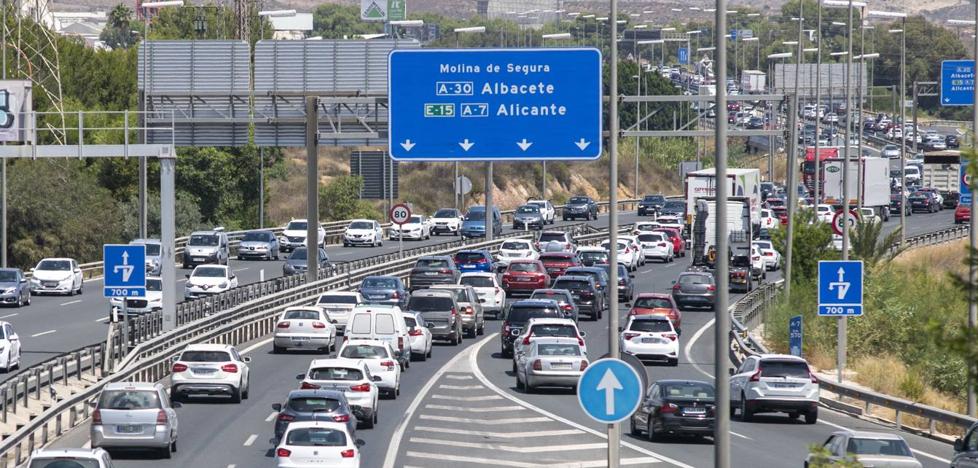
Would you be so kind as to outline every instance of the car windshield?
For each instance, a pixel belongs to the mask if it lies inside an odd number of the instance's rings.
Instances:
[[[580,346],[575,344],[539,344],[537,348],[537,355],[544,356],[581,356]]]
[[[18,281],[18,275],[16,271],[12,270],[4,270],[0,272],[0,282],[14,282]]]
[[[762,377],[790,377],[809,378],[809,369],[806,363],[801,361],[773,360],[761,361],[760,369]]]
[[[882,439],[854,438],[849,440],[846,450],[847,454],[864,455],[872,455],[893,456],[912,457],[911,452],[905,441],[898,439]]]
[[[458,216],[456,211],[452,209],[440,209],[434,214],[433,218],[452,218]]]
[[[154,409],[160,408],[160,402],[157,392],[152,390],[108,390],[102,392],[98,404],[98,408],[102,410],[131,410]]]
[[[640,234],[637,239],[641,242],[659,242],[663,241],[662,235],[654,234]]]
[[[558,279],[553,286],[554,289],[562,289],[573,290],[584,289],[589,288],[589,284],[587,281],[579,280],[562,280]]]
[[[192,246],[218,246],[218,235],[192,235],[188,243],[188,244]]]
[[[321,320],[321,315],[320,311],[316,310],[310,310],[290,310],[285,312],[283,318],[285,320]]]
[[[214,267],[200,267],[195,269],[192,276],[199,277],[222,278],[226,276],[225,274],[226,270],[224,268]]]
[[[36,270],[47,271],[71,271],[71,262],[67,260],[43,260],[37,266]]]
[[[680,383],[671,383],[663,384],[661,388],[662,396],[667,398],[690,399],[713,399],[715,395],[714,387],[706,383],[694,382],[684,382]]]
[[[756,242],[755,244],[758,248],[763,249],[772,249],[772,244],[769,242]]]
[[[381,346],[358,344],[344,347],[340,354],[340,357],[354,359],[363,359],[386,358],[388,357],[387,349]]]
[[[288,258],[290,260],[307,260],[307,248],[298,248],[293,251]],[[319,249],[319,260],[325,260],[326,258],[322,249]]]
[[[373,277],[364,279],[361,284],[361,288],[384,289],[398,289],[398,284],[396,280],[392,278],[382,277]]]
[[[295,231],[293,230],[307,230],[308,226],[307,221],[292,221],[287,224],[285,230]]]
[[[154,243],[145,243],[145,252],[146,256],[161,256],[161,245]]]
[[[504,242],[499,249],[504,250],[529,250],[529,244],[522,242],[516,242],[510,241],[508,242]]]
[[[512,323],[524,323],[528,321],[532,318],[563,318],[562,314],[555,309],[538,306],[511,306],[511,307],[506,319]]]
[[[515,272],[538,272],[539,270],[537,263],[527,263],[511,263],[508,268],[508,271]]]
[[[648,195],[643,198],[644,203],[645,202],[656,203],[660,203],[664,201],[664,197],[660,195],[652,195],[650,196]]]
[[[159,279],[146,279],[146,290],[156,292],[162,291],[162,281]]]
[[[521,214],[525,213],[536,214],[540,212],[540,207],[536,205],[523,205],[517,209],[517,213],[521,213]]]
[[[578,336],[576,328],[572,325],[554,324],[540,324],[532,326],[531,335],[539,337],[566,337],[575,338]]]
[[[554,232],[545,232],[540,235],[539,241],[541,244],[547,242],[554,241],[565,242],[566,238],[564,233]]]
[[[349,304],[354,305],[358,303],[357,298],[352,295],[324,295],[319,297],[318,304]]]
[[[411,296],[407,305],[407,309],[420,312],[446,312],[450,310],[454,307],[453,299],[451,297],[443,296]]]
[[[310,427],[308,428],[298,428],[290,430],[286,437],[285,445],[311,447],[345,447],[347,444],[345,432],[339,430],[316,427]]]
[[[568,202],[568,204],[584,204],[588,203],[589,200],[585,197],[572,197]]]
[[[671,332],[673,330],[668,320],[633,320],[628,329],[632,331],[649,332]]]
[[[496,287],[491,277],[483,276],[465,276],[460,279],[459,284],[472,286],[478,288],[489,288]]]
[[[423,221],[422,216],[411,216],[407,224],[421,224]]]
[[[449,260],[444,259],[419,259],[416,264],[416,267],[423,268],[450,268]]]
[[[271,237],[270,233],[266,232],[247,232],[241,241],[248,242],[263,242],[270,241]]]
[[[181,356],[179,360],[185,362],[226,362],[231,360],[228,352],[222,351],[204,351],[185,351]]]
[[[467,221],[476,221],[485,219],[485,212],[482,210],[471,210],[466,214],[465,219]]]
[[[696,274],[688,274],[686,275],[680,275],[678,282],[681,284],[712,284],[713,282],[712,277],[708,275]]]
[[[53,457],[32,457],[31,462],[28,468],[100,468],[100,461],[94,458],[65,458],[62,456],[55,456]]]
[[[309,371],[308,375],[308,379],[313,380],[340,381],[358,381],[363,380],[363,374],[361,369],[333,367],[331,368],[315,368]]]
[[[641,308],[652,309],[657,308],[672,308],[672,304],[670,298],[658,297],[640,297],[634,301],[634,308]]]
[[[349,225],[349,229],[356,229],[369,230],[374,228],[373,223],[369,222],[359,221],[361,222],[353,222]]]
[[[478,252],[460,252],[456,254],[454,258],[457,263],[464,263],[481,262],[486,259],[486,255],[482,253]]]
[[[341,402],[337,399],[321,397],[298,397],[290,399],[287,406],[294,411],[299,412],[331,412],[340,408]]]
[[[668,201],[665,203],[663,208],[666,210],[683,210],[685,207],[685,202],[681,201],[677,201]]]

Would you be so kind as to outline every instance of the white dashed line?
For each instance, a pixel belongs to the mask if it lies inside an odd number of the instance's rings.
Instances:
[[[83,301],[79,299],[79,300],[70,301],[59,305],[64,306],[80,303]]]
[[[443,389],[454,390],[473,390],[484,389],[485,387],[481,385],[458,386],[452,385],[439,385],[439,388]]]
[[[278,414],[278,412],[273,411],[269,416],[265,418],[265,422],[270,422],[276,418]]]
[[[473,377],[469,375],[447,375],[445,376],[447,379],[462,380],[469,380],[473,379]]]
[[[58,330],[51,329],[53,330],[50,330],[46,331],[31,335],[32,338],[54,333]]]
[[[104,317],[102,318],[100,318],[93,321],[97,322],[107,322],[109,321],[109,317]]]
[[[414,437],[410,437],[409,442],[428,444],[431,445],[439,445],[455,447],[486,449],[516,453],[534,453],[557,452],[584,450],[594,450],[607,449],[608,443],[604,442],[581,444],[555,445],[549,445],[529,447],[512,446],[489,443],[463,442],[459,441]]]
[[[6,315],[0,316],[0,319],[4,319],[12,317],[19,315],[18,313],[12,313]]]
[[[435,405],[429,404],[425,406],[428,409],[432,409],[463,412],[473,412],[477,413],[507,411],[520,411],[525,408],[518,406],[481,407],[465,407],[457,406]]]
[[[495,395],[475,396],[471,397],[460,397],[434,394],[430,396],[433,399],[439,399],[457,401],[472,401],[495,400],[499,400],[503,399],[501,396]]]
[[[251,434],[245,441],[243,445],[243,446],[248,447],[252,446],[256,440],[257,440],[258,436],[257,434]]]
[[[245,268],[235,269],[231,271],[235,273],[248,270],[249,268],[247,267]]]
[[[441,416],[422,414],[418,419],[448,422],[454,422],[468,424],[497,425],[520,424],[526,423],[551,422],[552,419],[545,417],[513,418],[506,418],[490,420]]]
[[[415,426],[412,430],[417,431],[452,434],[468,435],[491,438],[515,439],[533,437],[541,437],[564,436],[584,434],[584,432],[576,429],[553,430],[545,431],[513,432],[499,432],[477,431],[464,430],[453,428],[444,428],[424,426]]]

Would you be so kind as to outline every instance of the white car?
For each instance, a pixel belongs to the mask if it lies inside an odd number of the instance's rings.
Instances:
[[[82,293],[83,283],[83,274],[78,264],[74,259],[66,258],[49,258],[41,260],[31,271],[30,288],[32,295],[51,293],[71,295]]]
[[[831,223],[835,215],[836,211],[832,205],[824,204],[818,204],[816,207],[816,218],[820,221],[826,223]]]
[[[759,247],[756,244],[751,246],[751,273],[754,280],[759,281],[766,278],[766,262],[763,257],[763,255]]]
[[[679,339],[677,333],[668,317],[663,315],[630,315],[626,324],[622,329],[619,339],[621,351],[634,356],[643,361],[656,361],[665,362],[671,366],[678,366]]]
[[[317,301],[316,305],[323,309],[333,321],[338,333],[344,333],[351,313],[360,304],[364,302],[363,298],[359,292],[343,291],[332,291],[320,295]]]
[[[880,223],[882,221],[873,208],[862,208],[859,212],[859,216],[861,221],[874,224]]]
[[[402,312],[405,323],[409,331],[410,351],[412,359],[423,361],[430,357],[432,353],[433,340],[432,335],[421,313],[419,312]]]
[[[896,468],[922,468],[922,464],[915,457],[912,450],[904,439],[898,434],[861,431],[845,429],[833,433],[822,445],[828,455],[828,465],[833,465],[837,462],[848,461],[855,461],[858,466]],[[805,466],[815,466],[814,456],[810,454],[806,459]],[[963,468],[967,465],[960,465],[952,462],[951,466]]]
[[[761,209],[761,227],[769,230],[774,229],[778,227],[780,223],[779,219],[775,216],[773,214],[772,210],[766,209]]]
[[[363,245],[370,246],[383,246],[383,232],[380,225],[377,221],[364,219],[358,219],[351,222],[348,226],[343,235],[343,243],[344,247],[357,246]]]
[[[662,227],[658,222],[652,221],[641,221],[635,223],[632,230],[632,235],[637,235],[643,232],[649,232],[653,231]]]
[[[201,395],[210,396],[228,396],[234,404],[248,398],[250,388],[249,357],[242,357],[234,346],[222,344],[191,344],[186,347],[180,355],[175,358],[171,371],[171,386],[170,390],[171,400],[178,401],[185,397]]]
[[[530,318],[520,333],[513,341],[513,371],[516,372],[517,362],[521,354],[525,354],[536,340],[543,338],[555,337],[576,339],[584,354],[588,354],[585,341],[586,333],[579,329],[577,323],[573,319],[553,318]]]
[[[190,300],[217,294],[227,291],[234,288],[238,287],[238,280],[229,267],[224,265],[200,265],[195,267],[192,273],[187,275],[187,281],[185,285],[184,299]]]
[[[146,294],[142,297],[133,297],[125,299],[120,297],[114,297],[110,299],[110,310],[113,322],[121,320],[123,312],[123,301],[125,301],[125,312],[130,316],[147,314],[158,310],[162,310],[162,303],[163,295],[161,278],[157,277],[146,277]]]
[[[816,424],[818,415],[819,395],[819,382],[803,358],[790,355],[766,354],[747,357],[737,370],[730,369],[730,387],[731,409],[739,410],[741,419],[746,422],[750,421],[754,414],[764,412],[786,412],[792,419],[804,414],[805,424]]]
[[[390,398],[396,398],[400,392],[400,376],[402,369],[393,349],[388,342],[379,340],[352,340],[346,340],[337,355],[339,358],[360,361],[366,364],[380,389],[386,392]]]
[[[766,270],[771,271],[779,270],[781,263],[781,255],[774,247],[771,241],[754,241],[753,245],[759,249],[763,258]]]
[[[657,218],[656,221],[661,227],[679,229],[681,233],[684,226],[683,220],[678,216],[664,215]]]
[[[275,457],[278,468],[360,468],[360,448],[363,442],[356,440],[345,423],[332,421],[302,421],[290,423],[275,450]]]
[[[462,215],[459,210],[452,208],[441,208],[431,218],[431,232],[434,235],[449,234],[455,236],[459,235],[463,219]]]
[[[628,242],[630,249],[637,254],[638,260],[638,265],[643,267],[646,262],[645,256],[641,254],[642,249],[640,244],[636,236],[628,235],[619,235],[618,239],[622,241]]]
[[[318,359],[310,362],[307,372],[296,376],[300,382],[300,389],[322,389],[342,391],[355,416],[364,428],[373,428],[377,421],[377,415],[379,392],[377,384],[379,377],[373,376],[363,360],[341,359]]]
[[[284,228],[279,237],[279,247],[281,251],[290,252],[299,247],[306,246],[306,240],[308,223],[306,219],[292,219]],[[326,233],[324,228],[320,225],[318,228],[318,235],[320,244],[325,246],[325,241]]]
[[[401,238],[406,239],[421,240],[430,239],[431,233],[431,224],[429,219],[422,215],[412,215],[406,223],[402,225],[392,224],[389,230],[389,238],[393,240]]]
[[[533,242],[528,240],[516,239],[503,241],[496,256],[496,263],[503,267],[507,267],[512,260],[537,260],[540,254]]]
[[[544,224],[553,224],[555,221],[555,217],[556,211],[554,207],[549,200],[537,199],[532,199],[527,201],[527,204],[531,204],[539,206],[542,219]]]
[[[584,347],[574,338],[541,338],[534,340],[532,345],[523,353],[518,356],[516,364],[517,389],[524,389],[529,393],[541,386],[554,386],[576,388],[581,375],[586,369],[589,363]]]
[[[0,372],[7,372],[15,367],[19,369],[21,361],[21,343],[18,335],[14,332],[12,324],[4,321],[0,321]]]
[[[112,468],[112,460],[110,455],[105,449],[99,448],[90,449],[74,448],[66,449],[48,449],[34,450],[25,466],[29,468],[54,468],[65,467],[70,468],[74,467],[89,468]]]
[[[665,263],[674,261],[674,245],[664,233],[658,232],[641,232],[636,236],[641,246],[641,250],[642,254],[645,259],[657,259]]]
[[[472,286],[476,293],[481,303],[484,314],[491,314],[497,319],[501,317],[505,309],[506,299],[506,294],[499,281],[499,277],[495,273],[479,272],[471,272],[460,275],[458,284]]]
[[[279,317],[273,337],[273,353],[280,353],[290,348],[317,350],[329,352],[335,349],[336,343],[336,328],[328,314],[319,306],[295,306],[286,308]]]
[[[618,252],[617,261],[625,265],[629,271],[635,271],[638,267],[638,259],[640,253],[632,249],[629,242],[621,240],[617,241],[617,250]],[[610,240],[605,240],[599,245],[610,253]]]

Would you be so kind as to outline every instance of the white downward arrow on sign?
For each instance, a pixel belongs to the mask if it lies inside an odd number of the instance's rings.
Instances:
[[[400,144],[406,151],[410,152],[416,144],[412,143],[410,139],[408,139],[404,142],[400,143]]]
[[[623,389],[621,384],[614,374],[611,369],[608,368],[596,387],[597,390],[605,392],[605,412],[608,416],[615,414],[615,404],[614,391]]]
[[[591,143],[584,140],[586,139],[582,138],[577,142],[574,143],[578,146],[581,151],[585,150],[590,144]]]
[[[525,152],[528,148],[532,146],[533,142],[528,142],[525,137],[522,141],[516,143],[521,149],[521,150]]]
[[[473,145],[474,147],[474,142],[470,142],[467,138],[464,141],[459,143],[459,144],[463,150],[467,152]]]

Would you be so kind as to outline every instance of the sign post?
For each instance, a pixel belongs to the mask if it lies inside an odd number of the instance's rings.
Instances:
[[[840,261],[819,261],[818,272],[818,316],[861,316],[863,311],[863,262],[858,260],[842,260]]]
[[[802,315],[792,317],[789,321],[789,346],[790,354],[796,356],[802,357],[803,331]]]
[[[409,221],[411,216],[411,209],[405,204],[397,204],[392,207],[390,211],[389,216],[391,223],[398,225],[398,252],[400,258],[403,252],[403,225]]]
[[[387,0],[387,11],[388,21],[402,21],[407,19],[406,10],[406,0]]]
[[[104,280],[103,295],[107,298],[121,298],[122,304],[123,342],[127,351],[129,343],[129,320],[127,306],[127,300],[131,297],[146,297],[145,245],[119,245],[107,244],[103,246]],[[111,343],[106,344],[111,350]]]
[[[941,62],[941,79],[940,102],[942,106],[969,106],[974,104],[974,89],[975,73],[973,60],[946,60]]]
[[[961,158],[959,166],[959,178],[960,176],[959,190],[960,196],[959,203],[965,205],[970,206],[972,193],[970,186],[970,176],[967,171],[969,160]]]

